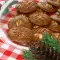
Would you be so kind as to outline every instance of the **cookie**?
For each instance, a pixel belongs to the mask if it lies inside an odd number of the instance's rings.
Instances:
[[[9,29],[14,28],[12,27],[23,26],[28,28],[32,28],[32,24],[29,22],[28,17],[24,16],[26,15],[21,14],[21,15],[14,17],[9,20],[8,25]]]
[[[35,28],[32,30],[34,34],[34,39],[37,40],[41,40],[43,36],[44,31],[45,32],[48,32],[50,34],[53,32],[49,30],[49,29],[41,27],[37,27],[39,28]]]
[[[36,12],[29,15],[29,20],[33,23],[40,26],[45,26],[50,24],[51,22],[51,18],[46,14],[42,12]]]
[[[21,13],[29,13],[35,11],[37,7],[37,4],[35,2],[31,1],[27,2],[22,2],[16,7],[18,12]]]
[[[57,32],[60,32],[60,23],[59,25],[56,21],[52,21],[50,26],[48,27],[51,31],[59,33]]]
[[[48,3],[55,7],[56,9],[56,7],[59,8],[60,8],[60,0],[48,0]]]
[[[25,27],[13,27],[15,28],[11,28],[8,33],[8,37],[13,41],[18,42],[16,43],[21,43],[28,44],[26,43],[33,41],[31,40],[35,41],[33,39],[33,35],[32,30],[29,29]]]
[[[38,2],[37,4],[39,8],[43,10],[43,11],[50,12],[55,12],[55,10],[52,5],[51,5],[46,2]]]

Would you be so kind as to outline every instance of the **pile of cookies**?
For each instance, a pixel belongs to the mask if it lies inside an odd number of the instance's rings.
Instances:
[[[33,42],[36,41],[41,40],[43,36],[43,33],[46,32],[47,32],[59,40],[60,40],[60,0],[55,0],[51,1],[52,0],[45,2],[41,2],[35,3],[34,1],[26,2],[21,2],[16,6],[18,15],[11,18],[8,23],[9,30],[8,35],[11,40],[23,45],[26,45],[33,41]],[[53,15],[49,15],[52,13],[55,13]]]

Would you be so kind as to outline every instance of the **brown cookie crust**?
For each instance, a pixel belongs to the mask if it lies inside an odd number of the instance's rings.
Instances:
[[[35,2],[31,1],[27,2],[22,2],[16,7],[18,12],[21,13],[29,13],[34,11],[35,9],[36,11],[37,6]]]
[[[45,26],[50,24],[51,23],[51,19],[46,13],[40,12],[36,12],[29,15],[29,20],[33,23],[40,26]]]
[[[8,21],[8,25],[9,29],[10,29],[14,27],[21,26],[26,27],[31,29],[32,27],[32,25],[29,21],[28,17],[26,17],[26,15],[21,14],[21,15],[11,18],[9,22]]]
[[[25,44],[29,42],[34,41],[33,39],[33,35],[32,30],[29,29],[24,27],[13,27],[15,28],[11,28],[8,33],[8,37],[11,39],[13,39],[11,40],[19,43],[24,43]]]
[[[50,12],[55,12],[55,8],[54,10],[53,6],[46,2],[38,2],[37,4],[39,8],[43,10],[43,11]]]
[[[59,33],[57,32],[60,32],[60,23],[59,25],[56,21],[52,21],[51,25],[48,27],[51,31]]]

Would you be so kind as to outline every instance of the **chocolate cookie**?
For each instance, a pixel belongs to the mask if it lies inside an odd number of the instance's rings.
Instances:
[[[49,25],[51,22],[51,18],[46,14],[42,12],[36,12],[29,15],[29,20],[33,23],[37,25],[42,26]]]
[[[28,44],[27,43],[29,42],[34,41],[33,38],[33,34],[31,30],[27,28],[23,27],[13,27],[15,28],[11,28],[8,33],[9,38],[13,40],[11,41],[14,41],[18,43]]]
[[[32,2],[34,1],[30,1],[28,2],[21,2],[17,7],[17,11],[20,13],[29,13],[34,11],[34,9],[35,11],[37,7],[36,3]]]
[[[43,10],[47,12],[55,12],[55,9],[51,6],[53,5],[51,5],[46,2],[39,2],[37,3],[38,7],[39,7]]]
[[[41,40],[43,36],[44,31],[45,32],[48,32],[50,34],[53,32],[49,30],[49,29],[41,27],[37,27],[39,28],[35,28],[32,30],[34,34],[34,39],[37,40]]]
[[[53,31],[54,32],[58,32],[56,33],[60,32],[60,24],[56,23],[58,22],[52,21],[51,26],[50,24],[49,29]]]
[[[22,26],[29,28],[32,28],[32,25],[29,21],[27,16],[26,18],[26,16],[22,14],[23,15],[21,15],[11,18],[9,22],[8,21],[8,25],[9,29],[13,27]]]
[[[60,0],[48,0],[48,3],[56,7],[60,8]]]

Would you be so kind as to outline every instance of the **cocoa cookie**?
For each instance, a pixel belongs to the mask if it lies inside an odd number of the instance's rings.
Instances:
[[[51,22],[51,18],[46,14],[42,12],[36,12],[29,15],[29,20],[33,23],[40,26],[45,26],[50,24]]]
[[[43,36],[44,31],[45,32],[48,32],[50,34],[53,32],[49,30],[49,29],[41,27],[37,27],[39,28],[35,28],[32,30],[34,34],[34,39],[37,40],[41,40]]]
[[[48,0],[48,3],[52,5],[53,6],[60,8],[60,0]]]
[[[56,21],[52,21],[50,26],[48,27],[51,31],[59,33],[57,32],[60,32],[60,23],[59,25]]]
[[[14,41],[18,43],[27,44],[27,43],[32,41],[33,40],[34,42],[33,38],[33,34],[31,30],[25,27],[13,27],[15,28],[11,28],[8,33],[9,38],[13,40],[11,41]]]
[[[53,6],[46,2],[39,2],[37,3],[38,7],[39,7],[43,10],[47,12],[55,12],[55,9],[52,7]]]
[[[32,28],[32,24],[29,22],[28,17],[24,16],[26,15],[21,14],[21,15],[14,17],[9,20],[8,25],[9,29],[13,27],[22,26],[29,28]]]
[[[35,9],[36,11],[37,5],[35,2],[31,1],[25,2],[27,1],[23,2],[22,2],[16,7],[18,12],[21,13],[29,13],[34,11]]]

